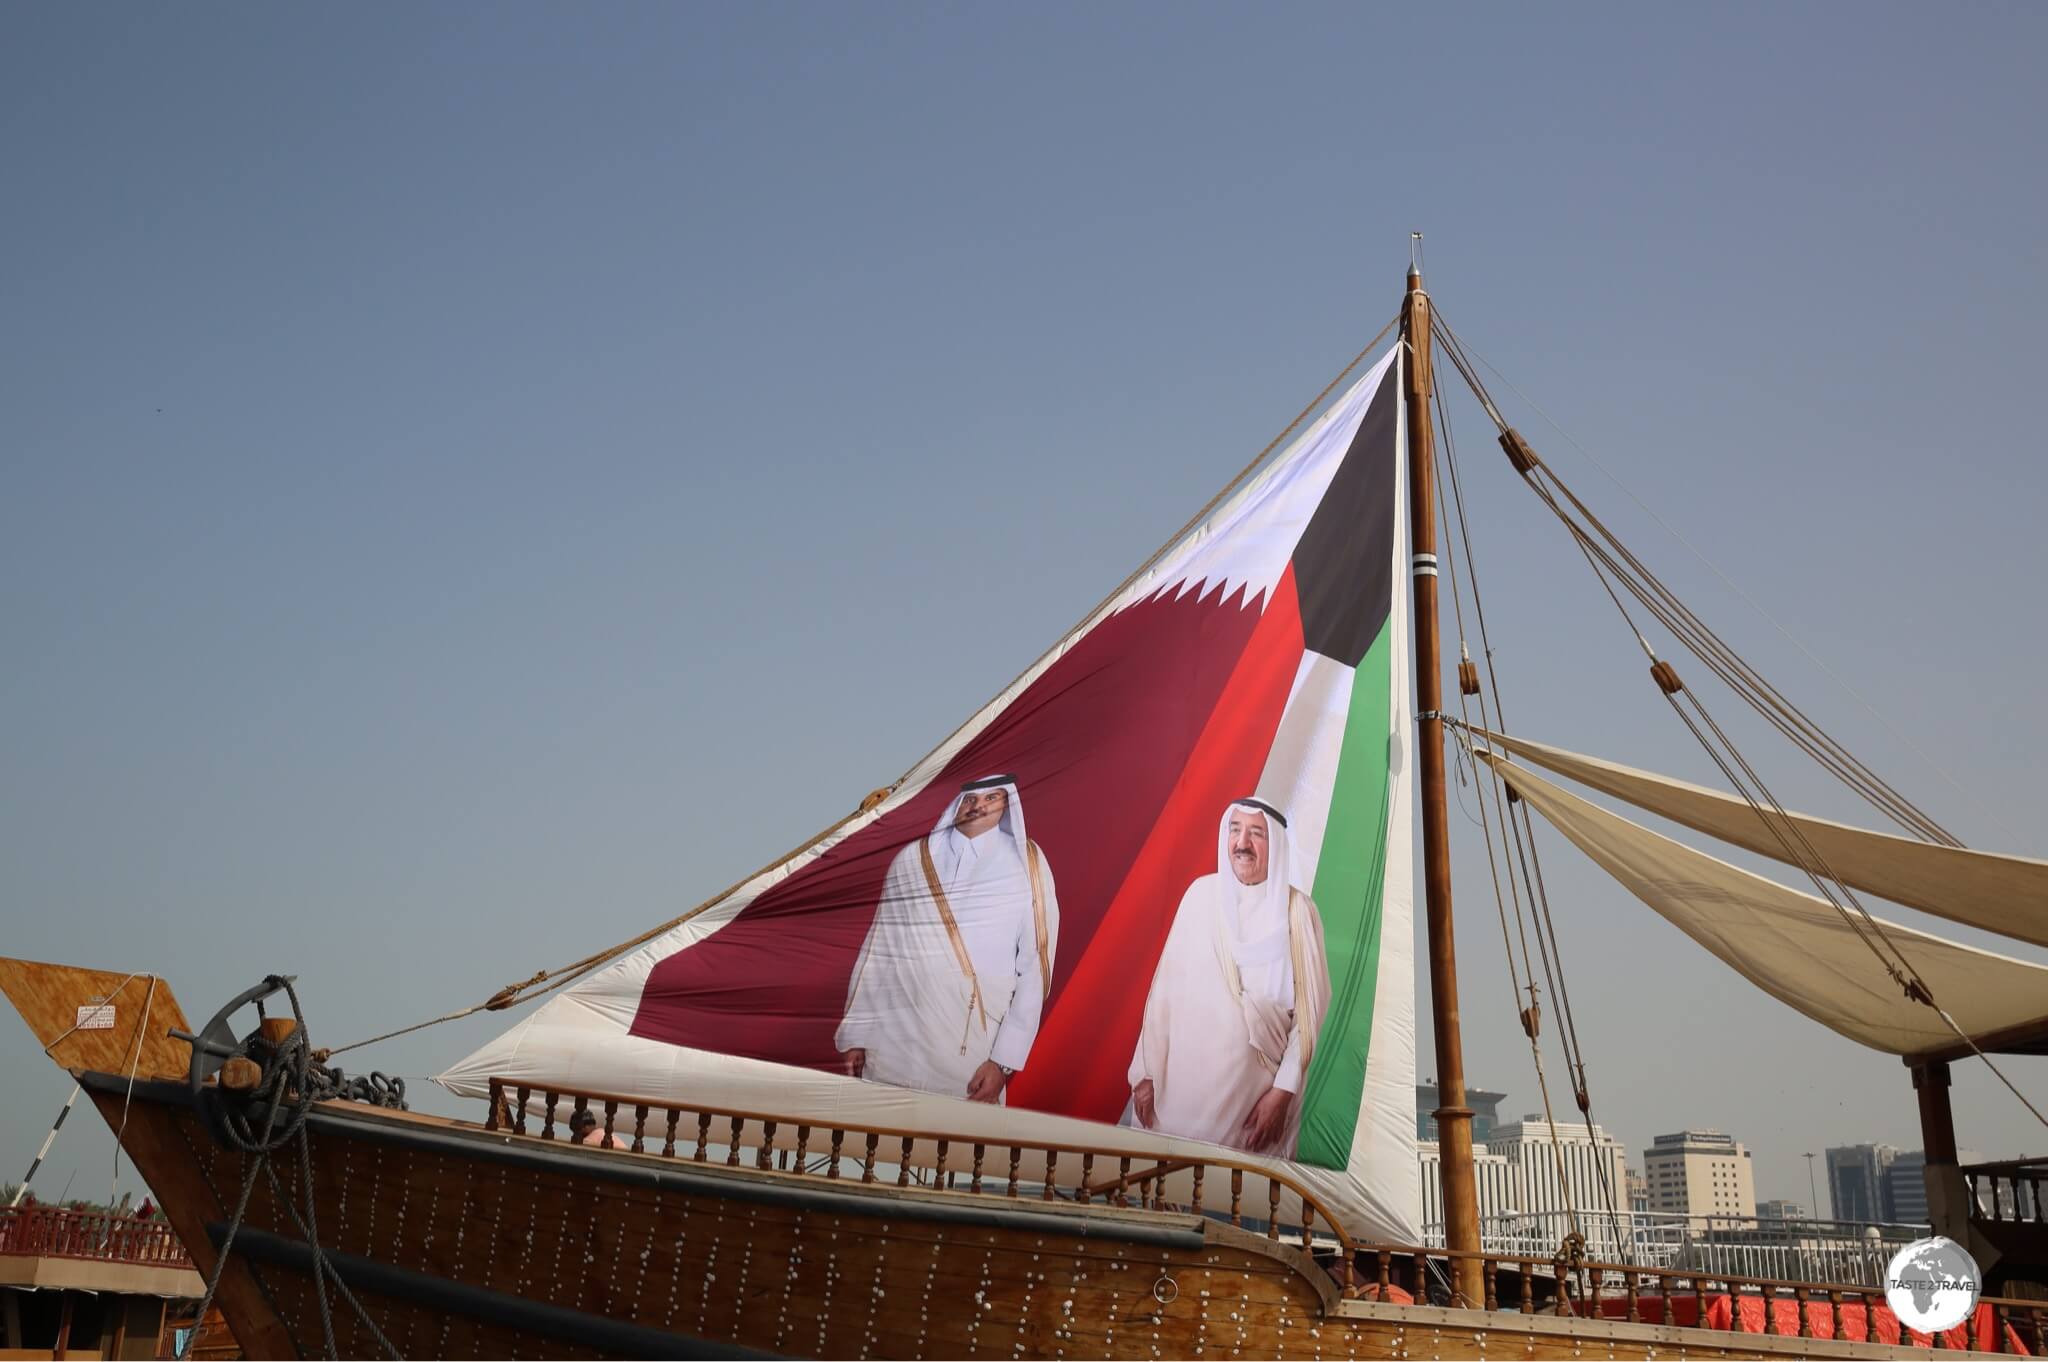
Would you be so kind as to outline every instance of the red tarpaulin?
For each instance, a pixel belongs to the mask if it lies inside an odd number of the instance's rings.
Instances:
[[[1822,1300],[1807,1304],[1808,1336],[1817,1339],[1836,1339],[1835,1321],[1839,1317],[1842,1341],[1874,1341],[1882,1345],[1933,1346],[1929,1335],[1902,1328],[1895,1314],[1888,1307],[1846,1303],[1837,1308]],[[1972,1320],[1942,1333],[1940,1348],[2025,1355],[2030,1353],[2009,1323],[2002,1326],[2003,1339],[2000,1343],[1992,1305],[1980,1303]],[[1640,1298],[1637,1311],[1641,1322],[1689,1327],[1700,1326],[1699,1300],[1690,1296]],[[1800,1335],[1797,1302],[1790,1297],[1771,1298],[1771,1333],[1787,1336]],[[1747,1295],[1740,1298],[1739,1331],[1763,1334],[1765,1299]],[[1724,1294],[1707,1297],[1706,1329],[1726,1331],[1730,1329],[1730,1297]],[[1626,1297],[1604,1297],[1600,1303],[1600,1317],[1625,1320],[1628,1308]],[[1578,1302],[1581,1313],[1592,1313],[1588,1302]],[[1871,1338],[1872,1314],[1877,1337]]]

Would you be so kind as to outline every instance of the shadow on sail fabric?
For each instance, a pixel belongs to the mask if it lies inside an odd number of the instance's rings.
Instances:
[[[782,1112],[862,1113],[898,1126],[956,1131],[1004,1112],[1012,1129],[1055,1130],[1026,1114],[1124,1126],[1132,1134],[1200,1141],[1356,1175],[1367,1158],[1384,1169],[1367,1217],[1393,1229],[1412,1219],[1412,1008],[1407,790],[1396,757],[1406,722],[1405,500],[1399,367],[1392,351],[1256,478],[925,760],[874,810],[575,987],[442,1078],[459,1092],[495,1076],[627,1084],[617,1091],[757,1092],[781,1073]]]

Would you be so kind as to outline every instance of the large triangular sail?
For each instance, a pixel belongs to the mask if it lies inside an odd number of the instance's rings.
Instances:
[[[1571,751],[1479,729],[1473,732],[1486,742],[1583,785],[1750,852],[1815,871],[1853,887],[1952,921],[2038,945],[2048,945],[2048,861],[1923,842],[1801,814],[1759,810],[1740,797]]]
[[[1406,494],[1399,349],[1390,351],[1261,472],[921,762],[875,807],[573,987],[439,1077],[454,1092],[482,1096],[491,1078],[853,1123],[1200,1157],[1220,1144],[1286,1167],[1354,1232],[1405,1242],[1415,1237],[1412,933]]]
[[[1763,990],[1838,1033],[1867,1046],[1906,1057],[1948,1055],[1961,1043],[1933,1008],[1907,997],[1854,927],[1824,899],[1790,889],[1674,841],[1574,795],[1493,752],[1479,752],[1514,792],[1634,895]],[[1994,954],[1888,922],[1879,923],[1965,1034],[1986,1048],[2037,1051],[2048,1038],[2048,967]]]

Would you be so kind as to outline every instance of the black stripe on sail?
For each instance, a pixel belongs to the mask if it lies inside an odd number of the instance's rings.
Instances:
[[[1389,613],[1393,589],[1392,538],[1395,530],[1398,414],[1397,366],[1389,365],[1342,461],[1294,551],[1292,560],[1306,649],[1355,667],[1384,627]]]

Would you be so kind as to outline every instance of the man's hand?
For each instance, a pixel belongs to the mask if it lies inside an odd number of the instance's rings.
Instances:
[[[970,1101],[994,1103],[1000,1095],[1008,1077],[1000,1066],[992,1061],[984,1061],[978,1067],[967,1084],[966,1095]]]
[[[1132,1101],[1135,1113],[1142,1126],[1148,1129],[1154,1128],[1156,1121],[1155,1093],[1153,1081],[1148,1078],[1140,1081],[1132,1090]]]
[[[1240,1133],[1243,1146],[1254,1153],[1264,1151],[1278,1140],[1284,1130],[1294,1094],[1275,1087],[1270,1089],[1258,1099],[1244,1123]]]
[[[866,1059],[866,1052],[864,1048],[854,1048],[839,1053],[844,1073],[852,1077],[861,1077],[864,1070]]]

